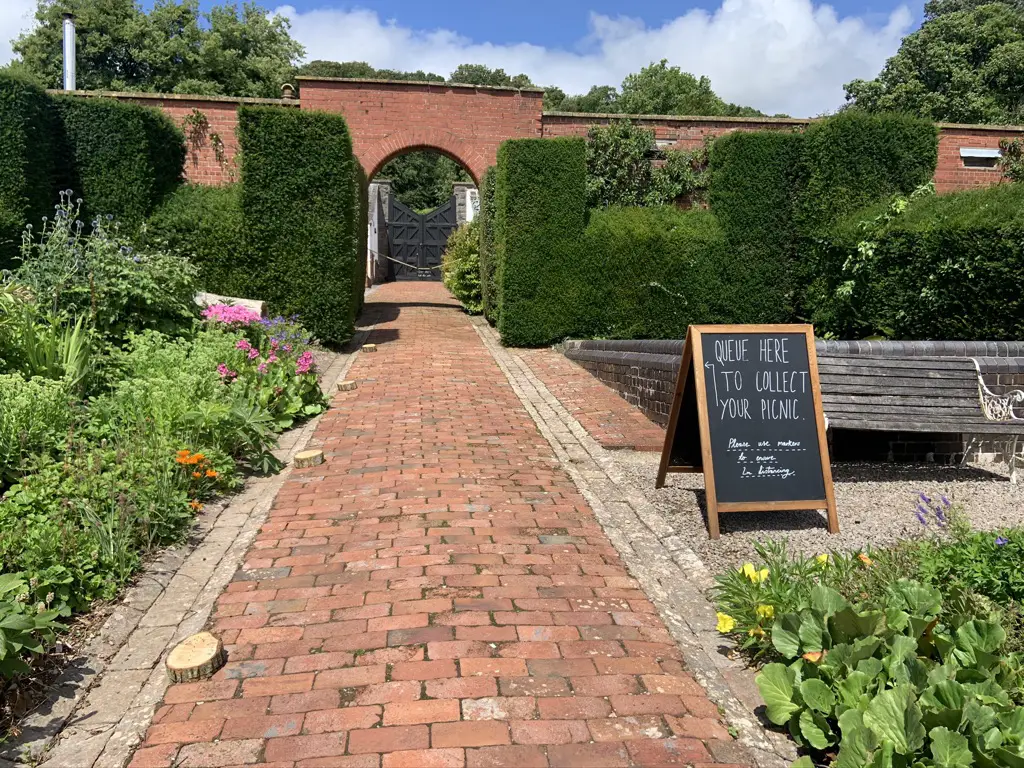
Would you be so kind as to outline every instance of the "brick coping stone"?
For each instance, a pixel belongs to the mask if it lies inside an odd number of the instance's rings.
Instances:
[[[130,766],[318,766],[394,768],[405,766],[595,766],[748,765],[706,693],[680,661],[683,656],[649,598],[627,571],[597,519],[464,314],[438,283],[387,284],[369,296],[367,311],[379,353],[357,358],[350,373],[361,387],[336,394],[312,441],[324,450],[325,464],[291,471],[242,566],[218,599],[210,630],[225,643],[229,662],[209,680],[170,686]]]

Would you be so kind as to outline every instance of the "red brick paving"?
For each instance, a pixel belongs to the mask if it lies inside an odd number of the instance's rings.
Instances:
[[[210,681],[171,686],[131,766],[260,766],[356,768],[647,766],[714,764],[708,744],[730,738],[703,690],[682,667],[676,646],[638,584],[629,576],[601,528],[462,312],[436,282],[384,285],[368,303],[369,318],[381,320],[371,337],[380,351],[360,356],[350,372],[359,389],[339,394],[315,433],[328,459],[323,466],[292,471],[240,572],[220,598],[211,627],[226,643],[231,662]]]
[[[661,426],[651,421],[638,409],[629,403],[583,368],[553,349],[521,350],[517,352],[549,390],[598,444],[607,449],[631,449],[643,451],[662,451],[666,431]]]

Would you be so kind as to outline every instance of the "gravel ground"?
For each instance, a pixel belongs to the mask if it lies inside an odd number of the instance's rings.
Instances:
[[[721,538],[711,542],[706,530],[703,476],[699,474],[669,474],[665,488],[654,489],[660,455],[653,453],[615,451],[613,459],[632,485],[646,496],[713,573],[727,566],[741,564],[754,556],[753,542],[769,539],[788,539],[793,549],[810,554],[885,545],[925,534],[913,511],[919,491],[937,498],[942,493],[966,512],[975,528],[985,530],[1024,525],[1024,485],[1011,485],[1001,466],[990,470],[974,467],[855,462],[833,463],[833,470],[840,534],[828,535],[824,513],[812,511],[733,513],[720,515]]]

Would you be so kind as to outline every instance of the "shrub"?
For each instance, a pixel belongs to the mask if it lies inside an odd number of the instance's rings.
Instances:
[[[863,210],[839,223],[830,235],[815,244],[815,261],[822,275],[812,290],[813,321],[825,332],[849,338],[879,333],[896,338],[933,339],[1018,339],[1024,334],[1024,185],[1006,184],[984,189],[939,196],[922,194],[909,201],[897,197],[892,214],[878,206]]]
[[[23,229],[28,222],[38,226],[44,216],[52,215],[53,197],[62,180],[59,164],[61,126],[49,97],[43,89],[9,74],[0,74],[0,270],[10,266],[17,251]]]
[[[73,419],[72,398],[66,382],[35,377],[28,380],[19,374],[0,375],[0,490],[26,471],[28,462],[42,455],[53,455],[64,443]]]
[[[24,653],[40,654],[54,638],[54,630],[61,628],[56,622],[57,612],[46,610],[46,604],[39,605],[32,598],[29,586],[18,574],[0,574],[0,626],[4,626],[4,631],[0,636],[0,680],[31,670],[23,658]]]
[[[643,204],[649,192],[652,182],[652,169],[651,157],[656,149],[653,131],[634,125],[630,120],[616,120],[605,126],[590,126],[586,147],[587,174],[586,181],[587,205],[592,208],[612,205],[625,206],[638,206]]]
[[[601,335],[616,338],[681,338],[690,323],[721,322],[732,318],[731,308],[723,305],[722,268],[728,261],[724,239],[715,217],[706,211],[683,211],[670,207],[644,208],[613,208],[593,211],[582,241],[583,251],[593,255],[591,273],[584,277],[595,293],[596,322]]]
[[[79,191],[87,202],[87,218],[111,214],[132,233],[155,208],[181,181],[186,151],[183,134],[166,116],[149,108],[110,99],[61,96],[54,99],[67,138],[68,154],[65,159],[70,169],[71,187]]]
[[[146,225],[145,242],[152,246],[189,259],[198,269],[197,285],[204,290],[223,295],[247,298],[251,290],[251,279],[244,254],[244,230],[240,199],[240,184],[214,186],[187,184],[179,187],[169,199],[153,213]]]
[[[520,139],[506,141],[499,147],[495,194],[495,240],[497,296],[499,307],[498,327],[503,343],[511,345],[540,345],[588,330],[593,324],[593,292],[586,280],[589,270],[578,241],[588,218],[585,200],[586,152],[584,140],[576,138]]]
[[[797,233],[793,219],[793,201],[799,190],[798,173],[804,138],[801,134],[766,131],[762,132],[735,132],[715,141],[710,154],[710,206],[718,219],[729,247],[730,267],[724,283],[731,295],[724,298],[734,310],[738,321],[752,323],[785,322],[792,320],[795,294],[798,284],[795,268]]]
[[[45,222],[37,242],[29,233],[22,243],[21,265],[14,274],[15,280],[30,289],[41,305],[56,313],[89,318],[93,327],[107,339],[118,343],[129,331],[149,328],[175,334],[190,326],[197,313],[195,302],[195,268],[185,259],[160,252],[135,251],[129,241],[118,235],[116,223],[105,218],[95,218],[89,232],[79,217],[79,206],[71,201],[71,191],[64,191],[52,221]]]
[[[239,110],[239,135],[242,151],[242,216],[246,243],[244,267],[252,284],[252,297],[268,301],[274,310],[283,314],[298,313],[313,333],[323,341],[340,342],[352,336],[358,301],[352,298],[354,278],[359,272],[366,232],[355,232],[367,199],[358,193],[358,166],[344,119],[337,115],[285,108],[245,106]]]
[[[495,213],[495,191],[496,169],[492,167],[485,172],[479,190],[480,205],[479,218],[479,250],[482,312],[490,323],[497,325],[498,313],[494,236]]]
[[[479,314],[482,308],[480,269],[479,226],[475,221],[460,226],[448,239],[442,262],[442,277],[444,284],[456,299],[460,301],[470,314]]]

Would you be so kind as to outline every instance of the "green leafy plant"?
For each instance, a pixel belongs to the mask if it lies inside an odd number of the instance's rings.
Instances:
[[[1014,182],[1024,181],[1024,142],[1019,138],[1012,139],[1000,139],[1001,155],[999,165],[1004,177],[1008,180]]]
[[[37,604],[32,601],[28,584],[17,574],[0,574],[0,680],[30,670],[25,657],[35,654],[40,654],[53,639],[55,631],[62,628],[57,622],[57,612],[47,609],[46,604]]]
[[[456,299],[460,301],[470,314],[479,314],[482,310],[479,227],[475,222],[470,222],[460,227],[449,236],[442,262],[442,277],[444,284]]]

